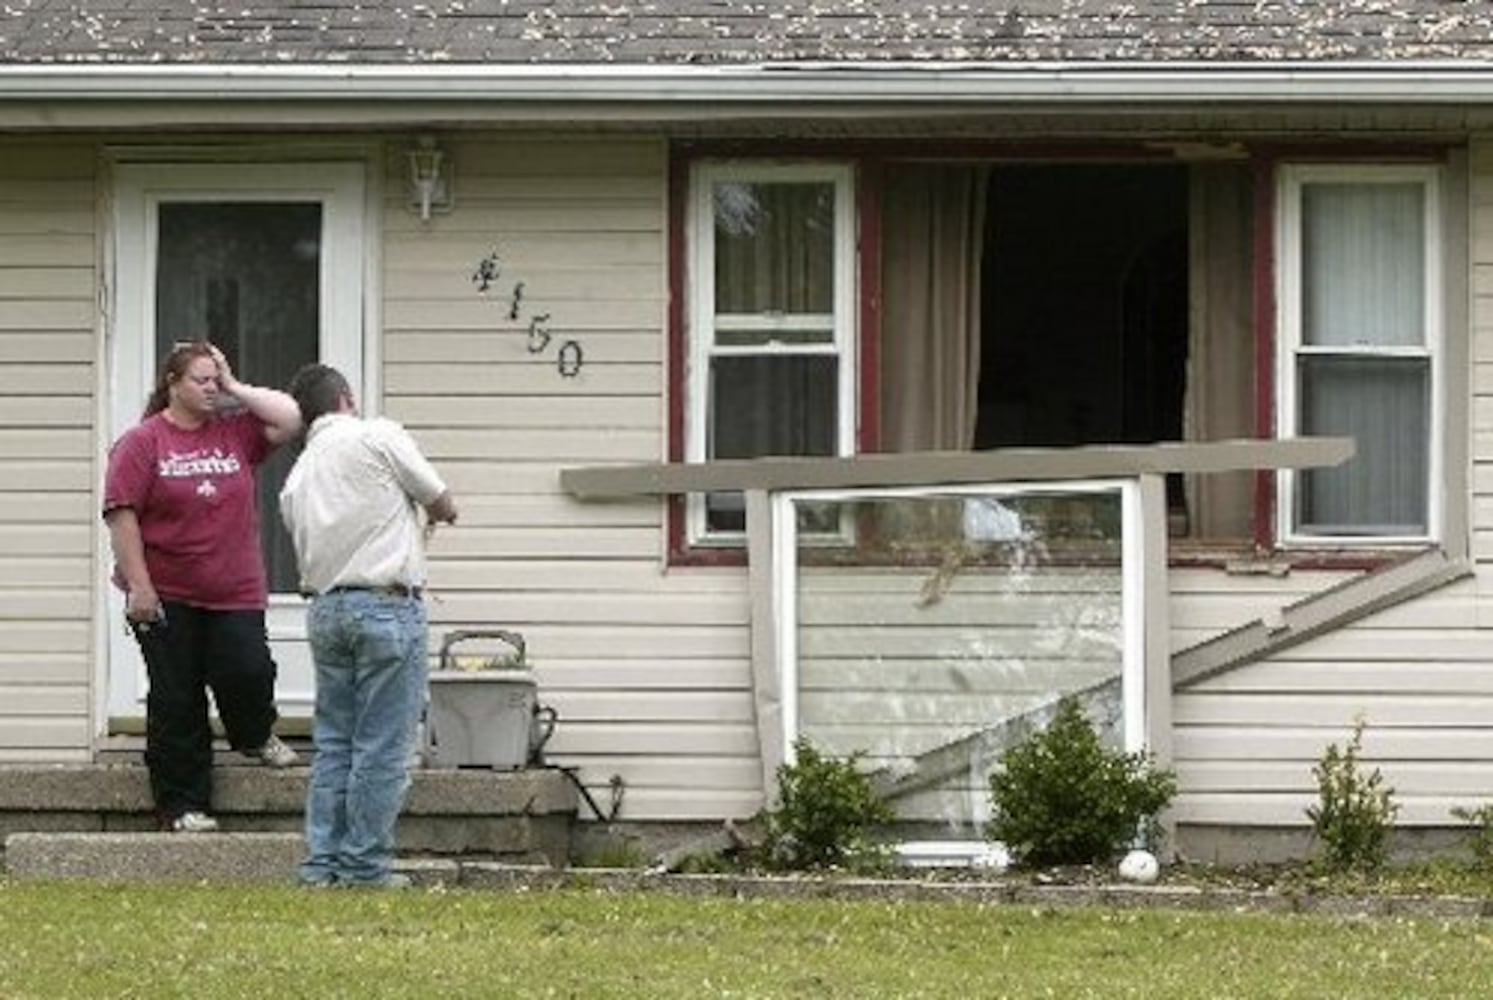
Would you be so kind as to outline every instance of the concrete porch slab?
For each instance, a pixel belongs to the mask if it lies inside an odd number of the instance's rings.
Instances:
[[[555,767],[505,771],[485,769],[415,770],[398,833],[401,850],[418,854],[480,856],[518,862],[564,865],[569,861],[571,832],[578,811],[579,795],[569,777]],[[35,833],[140,834],[156,830],[146,771],[136,764],[0,766],[0,835]],[[281,771],[251,765],[215,767],[213,811],[227,834],[300,837],[309,767],[297,767]],[[180,845],[180,836],[166,838]]]

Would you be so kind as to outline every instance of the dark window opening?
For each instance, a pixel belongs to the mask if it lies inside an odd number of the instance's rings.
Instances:
[[[990,173],[985,230],[982,354],[976,448],[1149,442],[1180,437],[1187,347],[1187,185],[1183,167],[1037,166],[999,167]]]
[[[1190,164],[910,164],[891,167],[885,213],[882,414],[888,451],[966,446],[976,449],[1225,440],[1255,435],[1251,241],[1253,212],[1250,171],[1244,163]],[[1167,482],[1173,535],[1232,542],[1252,537],[1252,481],[1243,473]],[[979,192],[959,201],[946,193],[962,182]],[[965,235],[956,226],[960,213],[977,221]],[[949,276],[969,265],[968,287]],[[960,365],[974,374],[966,387],[957,375]]]
[[[1183,439],[1188,342],[1188,191],[1186,167],[1033,165],[995,168],[990,174],[985,231],[982,356],[975,448],[1152,442]],[[1168,499],[1174,524],[1185,520],[1186,499],[1180,475],[1168,481]]]

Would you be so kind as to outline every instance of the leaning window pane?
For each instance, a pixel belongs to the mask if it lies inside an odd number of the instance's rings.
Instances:
[[[1301,362],[1302,435],[1351,436],[1358,442],[1355,457],[1340,467],[1303,472],[1298,509],[1300,530],[1314,535],[1424,535],[1428,530],[1429,366],[1428,359],[1311,357]]]
[[[1302,318],[1304,343],[1315,345],[1415,345],[1424,343],[1425,189],[1416,183],[1357,184],[1311,183],[1302,188]]]
[[[896,801],[901,818],[965,828],[988,817],[989,777],[1004,752],[1047,723],[1061,697],[1074,696],[1111,746],[1124,746],[1125,613],[1121,502],[1119,491],[1079,493],[1056,487],[1048,493],[933,495],[835,501],[848,521],[877,527],[878,550],[851,553],[800,543],[796,550],[795,624],[797,731],[822,751],[839,757],[863,752],[866,768],[915,780],[916,791]],[[887,561],[887,552],[922,552],[931,548],[942,557]]]
[[[830,456],[836,453],[838,359],[833,356],[749,356],[713,358],[711,368],[708,456],[714,459],[733,459],[772,456]],[[712,531],[741,531],[745,525],[739,494],[719,494],[707,498],[707,522]]]
[[[713,193],[715,221],[715,310],[717,314],[828,313],[833,309],[835,224],[833,183],[716,183]]]

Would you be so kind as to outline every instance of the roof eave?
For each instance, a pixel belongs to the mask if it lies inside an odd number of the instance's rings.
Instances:
[[[638,103],[745,102],[903,103],[908,105],[965,103],[1152,102],[1186,105],[1248,102],[1493,103],[1493,64],[1441,63],[1264,63],[1238,64],[1174,63],[766,63],[712,66],[561,64],[528,65],[422,64],[195,64],[151,65],[101,63],[0,64],[0,103],[47,101],[457,101]]]

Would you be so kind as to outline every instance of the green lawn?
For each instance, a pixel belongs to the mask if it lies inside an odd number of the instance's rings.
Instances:
[[[0,883],[0,998],[238,996],[258,1000],[295,997],[962,997],[1493,997],[1493,926],[1477,920],[1376,919],[1160,910],[1039,909],[965,903],[703,898],[577,890],[499,892],[420,890],[401,892],[313,891],[289,887],[153,886]]]

